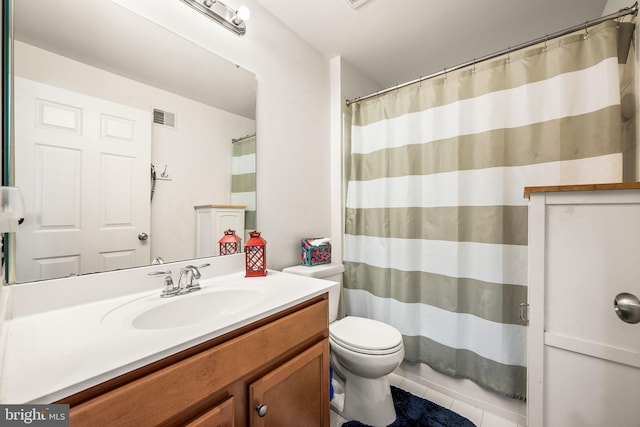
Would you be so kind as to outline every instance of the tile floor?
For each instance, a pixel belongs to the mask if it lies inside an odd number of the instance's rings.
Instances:
[[[505,419],[498,416],[455,399],[437,391],[429,389],[425,386],[418,384],[393,373],[389,376],[391,384],[397,387],[449,409],[465,417],[474,423],[478,427],[521,427],[516,423]],[[341,417],[332,411],[330,427],[340,427],[346,421]]]

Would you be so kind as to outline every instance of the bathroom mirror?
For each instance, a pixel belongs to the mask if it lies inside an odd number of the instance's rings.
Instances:
[[[11,82],[13,91],[9,106],[13,134],[5,151],[5,184],[21,187],[25,202],[25,219],[18,232],[10,236],[7,254],[7,283],[18,283],[147,265],[160,256],[165,263],[215,254],[197,253],[196,206],[221,205],[242,209],[255,228],[255,114],[256,80],[252,73],[108,0],[14,0],[11,4]],[[231,191],[238,175],[253,177],[253,188]],[[254,149],[234,154],[233,147],[250,140]],[[217,245],[218,236],[205,236]],[[204,19],[195,12],[194,19]]]

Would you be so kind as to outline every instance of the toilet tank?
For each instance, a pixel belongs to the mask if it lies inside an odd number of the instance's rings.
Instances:
[[[313,266],[300,265],[284,268],[282,271],[286,273],[293,274],[320,279],[337,282],[341,285],[339,287],[333,288],[329,291],[329,323],[337,320],[339,309],[340,297],[342,289],[344,266],[344,264],[332,263]]]

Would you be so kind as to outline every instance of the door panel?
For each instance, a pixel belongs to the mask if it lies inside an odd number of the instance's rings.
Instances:
[[[149,112],[16,77],[15,82],[15,141],[16,185],[22,189],[25,201],[25,220],[16,234],[16,281],[23,282],[143,265],[150,262],[150,240],[140,241],[137,234],[150,232],[149,176],[151,139],[151,117]]]

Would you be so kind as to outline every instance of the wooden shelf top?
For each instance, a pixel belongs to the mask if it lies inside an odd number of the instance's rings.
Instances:
[[[640,182],[627,182],[623,183],[615,183],[593,184],[571,185],[525,187],[524,192],[524,198],[530,198],[531,193],[548,192],[579,191],[590,191],[615,190],[640,189]]]

